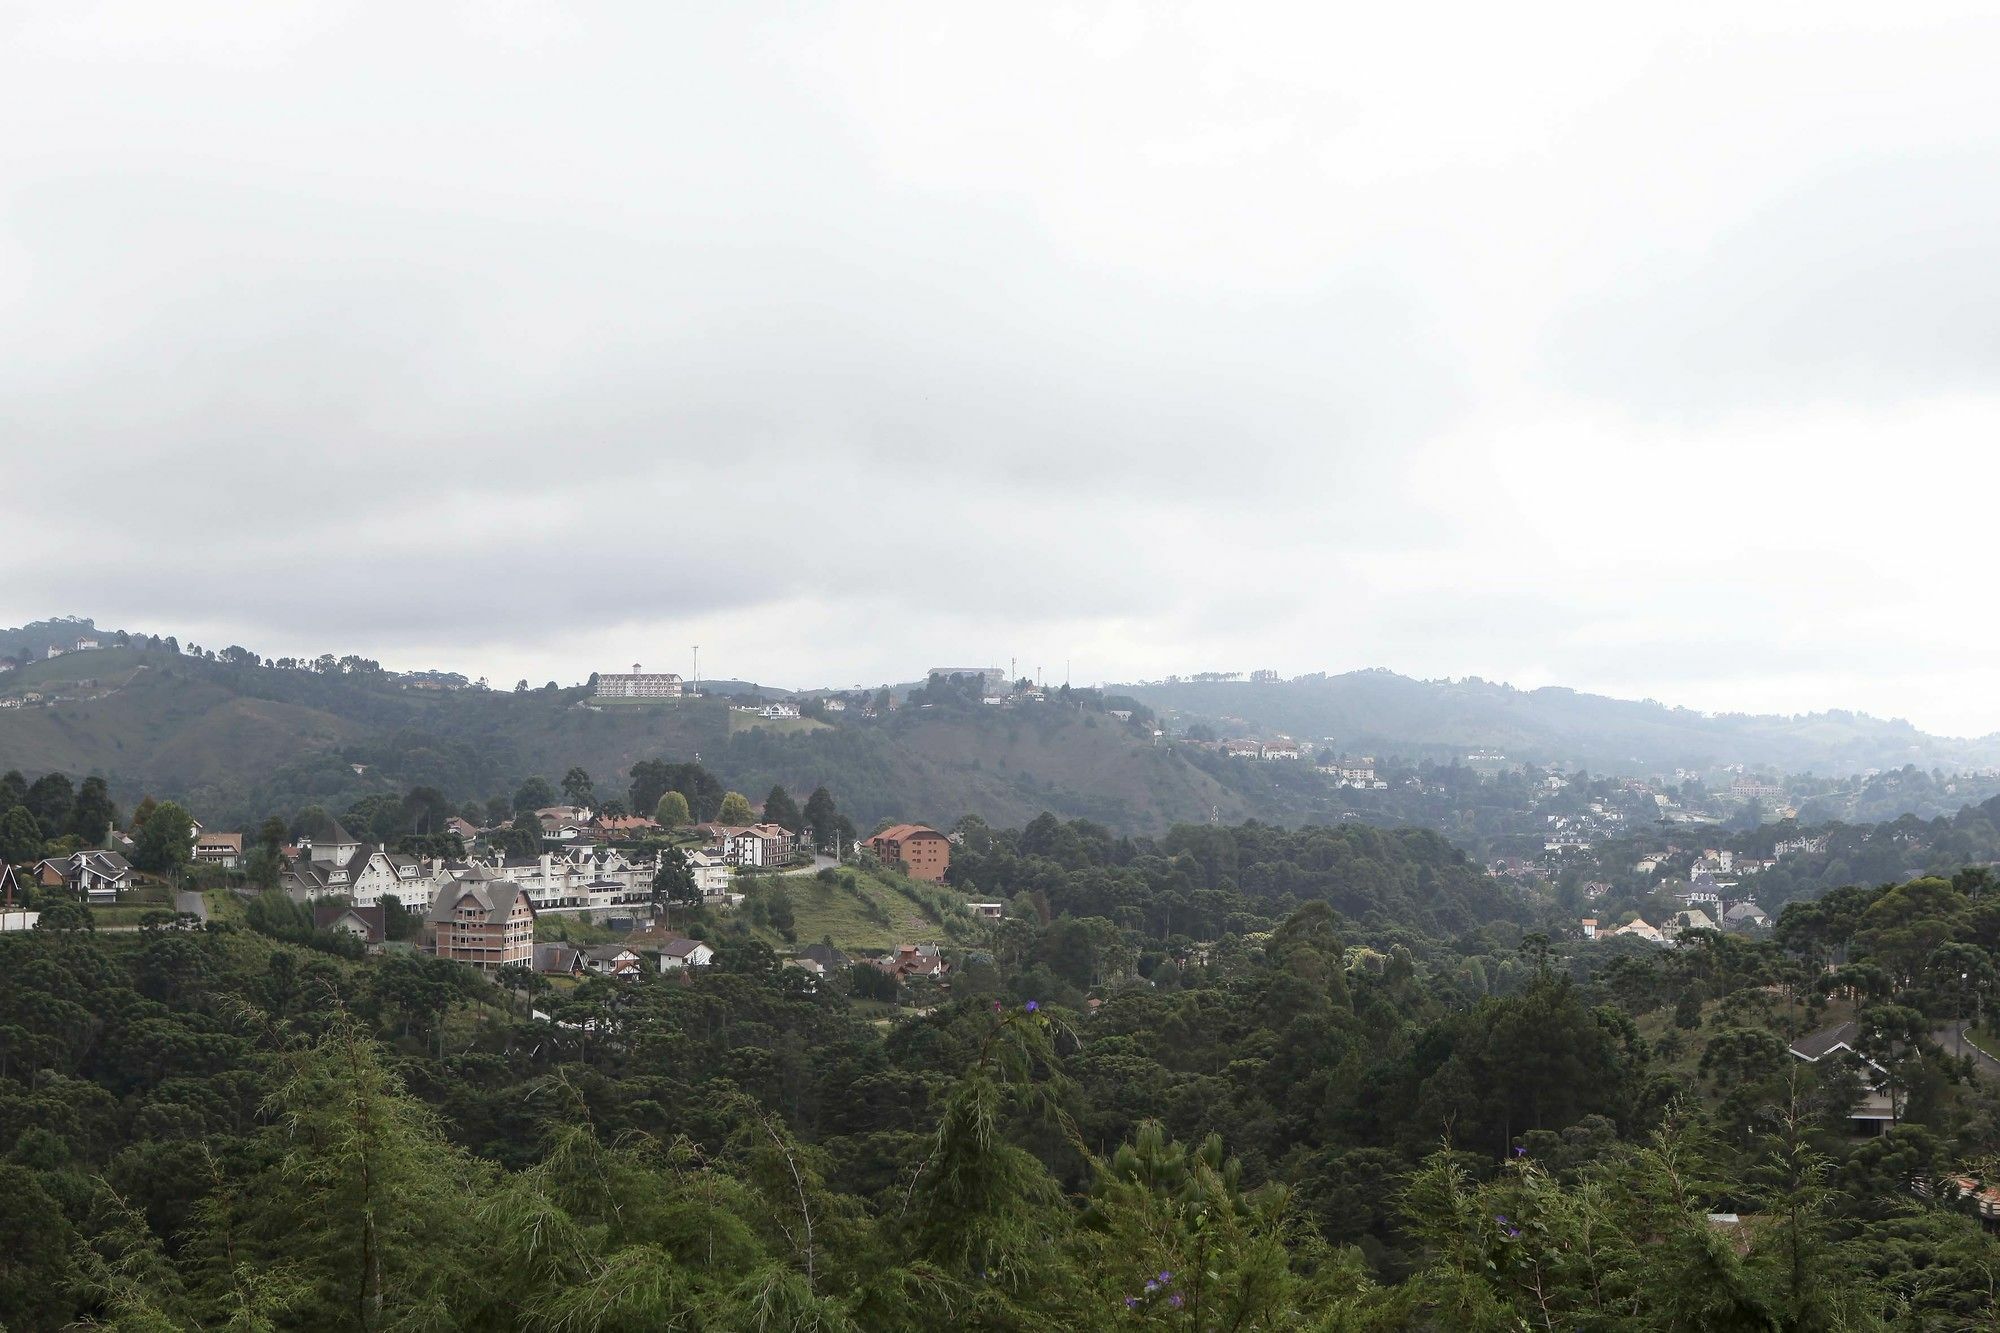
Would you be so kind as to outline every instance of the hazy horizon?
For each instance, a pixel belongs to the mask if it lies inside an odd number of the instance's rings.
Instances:
[[[0,15],[0,106],[24,132],[0,145],[0,405],[16,513],[0,561],[0,622],[59,613],[277,656],[337,652],[538,684],[641,663],[714,677],[871,686],[943,664],[1017,661],[1083,683],[1219,669],[1466,675],[1737,713],[1865,712],[1956,737],[2000,731],[2000,626],[1984,615],[1984,535],[1948,504],[2000,480],[2000,84],[2000,18],[1973,5],[1626,12],[1595,6],[1346,13],[1289,5],[610,7],[153,4],[15,4]]]

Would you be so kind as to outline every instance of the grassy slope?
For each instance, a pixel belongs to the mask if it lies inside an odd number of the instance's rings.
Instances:
[[[856,890],[825,883],[810,875],[786,876],[780,881],[793,904],[796,947],[771,930],[758,933],[776,948],[787,949],[808,945],[829,937],[836,946],[851,952],[883,952],[905,943],[960,944],[980,937],[981,925],[968,916],[957,917],[948,931],[941,913],[929,904],[919,905],[895,889],[895,876],[856,872]],[[753,895],[772,892],[773,881],[760,878],[744,885]],[[929,890],[957,898],[950,890]]]

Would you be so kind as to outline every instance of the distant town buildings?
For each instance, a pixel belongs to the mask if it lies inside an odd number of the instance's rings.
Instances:
[[[948,679],[955,676],[960,676],[981,679],[986,694],[1004,694],[1008,682],[1005,670],[998,667],[931,667],[926,674],[926,678],[940,676]]]
[[[1386,788],[1387,784],[1376,779],[1375,762],[1371,756],[1349,759],[1322,759],[1317,766],[1319,772],[1334,779],[1337,786],[1364,789]]]

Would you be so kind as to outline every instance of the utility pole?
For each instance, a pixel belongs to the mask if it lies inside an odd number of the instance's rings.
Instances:
[[[693,693],[698,697],[700,693],[699,684],[700,680],[699,669],[699,644],[693,646],[693,682],[694,688]]]

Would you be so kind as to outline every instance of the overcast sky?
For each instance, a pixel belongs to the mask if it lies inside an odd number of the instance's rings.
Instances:
[[[797,686],[909,679],[929,665],[1018,662],[1083,682],[1215,669],[1341,670],[1376,665],[1765,712],[1853,706],[1959,735],[2000,729],[1992,512],[2000,453],[2000,28],[1992,5],[1179,5],[321,4],[0,0],[0,486],[0,624],[63,613],[274,655],[330,651],[540,683],[630,666],[689,671]]]

